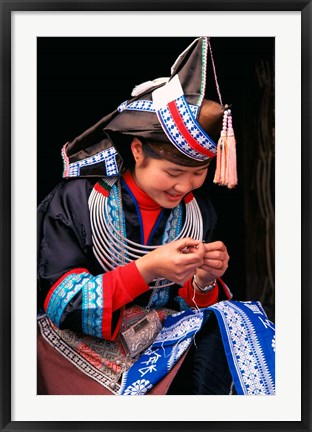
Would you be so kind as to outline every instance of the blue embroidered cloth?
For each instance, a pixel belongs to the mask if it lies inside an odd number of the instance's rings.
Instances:
[[[165,320],[163,328],[153,343],[140,357],[124,375],[119,393],[123,395],[144,395],[169,372],[193,341],[196,334],[203,326],[212,312],[216,314],[228,363],[235,387],[238,395],[275,395],[275,325],[269,321],[260,303],[254,302],[222,301],[210,307],[198,310],[191,309],[170,316]]]

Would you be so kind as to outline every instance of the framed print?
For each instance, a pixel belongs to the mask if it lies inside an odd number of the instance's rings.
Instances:
[[[21,2],[1,1],[2,37],[2,107],[1,256],[2,357],[1,362],[1,430],[169,430],[276,430],[311,430],[310,415],[310,365],[310,270],[310,167],[311,65],[311,1],[286,2],[273,0],[269,5],[263,1],[221,2],[166,2],[68,2]],[[246,205],[240,208],[245,190],[239,185],[231,196],[212,187],[209,191],[221,216],[221,224],[232,258],[231,267],[225,276],[225,283],[237,285],[238,295],[244,300],[261,295],[269,318],[276,323],[277,335],[276,362],[276,394],[272,396],[149,396],[137,398],[101,395],[51,395],[38,392],[36,369],[36,217],[37,205],[60,180],[62,173],[60,153],[65,140],[75,137],[123,101],[134,86],[164,74],[179,53],[197,36],[206,34],[211,37],[221,93],[230,94],[240,125],[234,125],[245,144],[238,151],[240,172],[249,173],[255,186],[249,189],[248,196],[251,201],[265,195],[275,208],[259,238],[251,217],[246,219]],[[260,136],[262,153],[271,138],[274,148],[270,168],[262,171],[265,188],[255,173],[259,173],[248,156],[248,141],[253,141],[253,134]],[[272,118],[267,135],[259,118],[254,127],[243,126],[254,113]],[[244,250],[254,241],[264,253],[259,259]],[[228,52],[217,60],[218,49]],[[268,288],[259,291],[256,280]],[[265,84],[270,90],[263,98]]]

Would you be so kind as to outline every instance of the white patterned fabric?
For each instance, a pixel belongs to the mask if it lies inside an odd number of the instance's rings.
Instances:
[[[162,127],[168,138],[177,149],[190,158],[201,161],[214,157],[216,155],[217,147],[216,143],[211,138],[202,128],[193,114],[184,96],[181,96],[156,112]]]
[[[106,170],[106,174],[108,177],[115,176],[120,172],[118,168],[116,159],[117,155],[117,151],[114,147],[110,147],[96,154],[82,160],[70,163],[68,166],[68,171],[66,175],[69,177],[79,177],[81,168],[101,163],[105,165]]]
[[[234,382],[238,394],[251,395],[262,395],[275,394],[275,327],[273,323],[269,321],[264,311],[259,302],[220,302],[210,307],[210,309],[215,311],[218,321],[229,366]]]
[[[124,110],[135,111],[146,111],[155,113],[155,111],[154,102],[150,100],[141,100],[140,98],[140,100],[128,103],[129,102],[125,101],[119,105],[117,109],[119,112],[123,112]],[[188,106],[194,118],[197,118],[199,109],[199,106],[190,104],[188,104]]]
[[[120,394],[127,395],[144,395],[160,380],[165,376],[188,348],[193,341],[196,334],[204,325],[213,310],[217,318],[227,359],[234,384],[238,395],[275,395],[275,328],[273,323],[269,321],[259,302],[247,302],[223,301],[204,309],[198,310],[189,310],[175,314],[167,318],[161,331],[152,345],[140,357],[124,375],[121,383]]]

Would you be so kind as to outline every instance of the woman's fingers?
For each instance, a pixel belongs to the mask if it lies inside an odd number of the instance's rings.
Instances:
[[[216,242],[204,243],[204,244],[206,251],[206,252],[217,251],[225,252],[228,250],[222,241],[214,241]]]
[[[161,247],[157,250],[161,255],[161,262],[159,268],[160,275],[178,284],[183,284],[193,276],[197,268],[204,264],[203,258],[205,250],[200,241],[189,238],[184,238],[167,245]]]
[[[227,249],[223,243],[219,241],[211,243],[209,243],[205,244],[204,264],[207,266],[210,266],[214,268],[219,269],[226,267],[227,267],[229,259],[229,255],[228,254]]]
[[[220,241],[205,244],[200,241],[189,238],[180,239],[171,243],[161,246],[152,252],[137,260],[137,265],[141,274],[148,284],[154,277],[163,277],[176,283],[182,285],[187,281],[195,274],[197,269],[201,269],[202,272],[206,273],[215,277],[221,277],[227,268],[229,257],[225,245]]]
[[[228,267],[229,257],[226,246],[220,241],[209,243],[204,243],[205,250],[203,264],[200,268],[200,277],[204,280],[210,280],[214,278],[218,278],[223,276]]]
[[[177,251],[181,253],[188,253],[194,249],[197,249],[201,243],[200,241],[192,239],[188,237],[176,241],[172,244],[174,244]]]

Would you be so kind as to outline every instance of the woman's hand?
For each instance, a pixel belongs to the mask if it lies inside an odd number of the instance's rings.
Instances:
[[[229,255],[226,247],[222,241],[214,241],[216,242],[206,243],[203,244],[205,249],[203,261],[203,265],[198,268],[196,272],[196,276],[198,283],[202,286],[207,286],[216,279],[223,276],[228,267]]]
[[[155,277],[163,277],[180,285],[182,285],[187,281],[192,278],[196,271],[196,269],[204,265],[205,245],[200,241],[189,238],[185,238],[165,245],[163,245],[142,257],[137,260],[136,263],[137,267],[146,283],[150,283]]]

